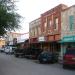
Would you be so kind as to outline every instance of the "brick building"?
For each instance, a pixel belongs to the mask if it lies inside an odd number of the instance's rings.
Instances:
[[[63,4],[61,4],[57,6],[42,14],[41,15],[41,24],[42,36],[46,39],[44,41],[43,48],[47,48],[45,49],[49,50],[53,52],[54,51],[59,51],[60,49],[60,43],[57,42],[61,40],[61,12],[62,10],[67,8],[67,6]]]
[[[29,30],[30,34],[29,33],[30,37],[30,43],[37,43],[41,46],[36,46],[42,48],[44,50],[45,49],[53,52],[56,51],[56,52],[59,51],[61,46],[60,43],[58,43],[61,39],[61,14],[62,10],[66,9],[68,7],[66,5],[62,4],[59,5],[47,11],[42,14],[41,13],[40,19],[41,20],[37,21],[38,19],[35,20],[30,23],[29,25],[30,29],[29,27],[30,32]],[[38,29],[36,34],[37,25],[35,24],[39,24],[38,25],[40,29],[39,31]],[[38,35],[38,33],[40,30],[40,35]]]

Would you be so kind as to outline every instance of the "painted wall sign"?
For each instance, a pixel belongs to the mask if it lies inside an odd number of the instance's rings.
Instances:
[[[45,37],[40,37],[39,36],[38,41],[45,41]]]

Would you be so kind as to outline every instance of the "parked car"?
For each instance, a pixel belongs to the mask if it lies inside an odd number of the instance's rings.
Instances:
[[[74,67],[75,67],[75,48],[68,48],[65,53],[63,57],[63,68],[65,68],[69,66]]]
[[[4,48],[0,48],[0,52],[4,52],[5,49]]]
[[[39,62],[42,63],[55,63],[57,61],[56,56],[57,55],[53,53],[48,51],[43,51],[38,57]]]
[[[25,57],[28,58],[33,59],[37,59],[38,55],[40,54],[42,50],[38,48],[27,48],[25,53]]]
[[[41,49],[28,47],[29,48],[22,48],[24,49],[19,48],[15,49],[14,53],[15,57],[23,57],[31,59],[37,59],[38,55],[41,53]]]
[[[20,48],[16,48],[14,51],[15,58],[16,57],[24,57],[25,55],[25,49]]]
[[[8,54],[13,54],[14,52],[13,51],[13,47],[11,46],[5,46],[5,53]]]

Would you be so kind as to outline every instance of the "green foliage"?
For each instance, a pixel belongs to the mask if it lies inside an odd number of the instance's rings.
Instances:
[[[17,29],[21,28],[20,27],[19,23],[20,25],[20,20],[21,16],[13,11],[15,10],[11,8],[13,6],[10,4],[8,4],[8,1],[11,1],[9,0],[0,0],[0,35],[2,35],[6,33],[7,31],[11,31]],[[8,5],[7,7],[7,3]],[[9,9],[10,9],[10,10],[9,11]]]

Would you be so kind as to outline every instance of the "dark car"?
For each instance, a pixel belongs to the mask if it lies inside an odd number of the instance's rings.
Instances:
[[[63,68],[70,67],[75,67],[75,48],[70,48],[68,49],[67,49],[63,57]]]
[[[40,54],[42,50],[37,48],[27,48],[25,55],[26,58],[35,59],[37,59],[38,55]]]
[[[18,48],[14,50],[14,53],[15,57],[24,57],[25,55],[25,49],[18,49]]]
[[[38,57],[39,62],[42,63],[53,63],[57,61],[56,56],[54,53],[47,51],[43,51]]]

